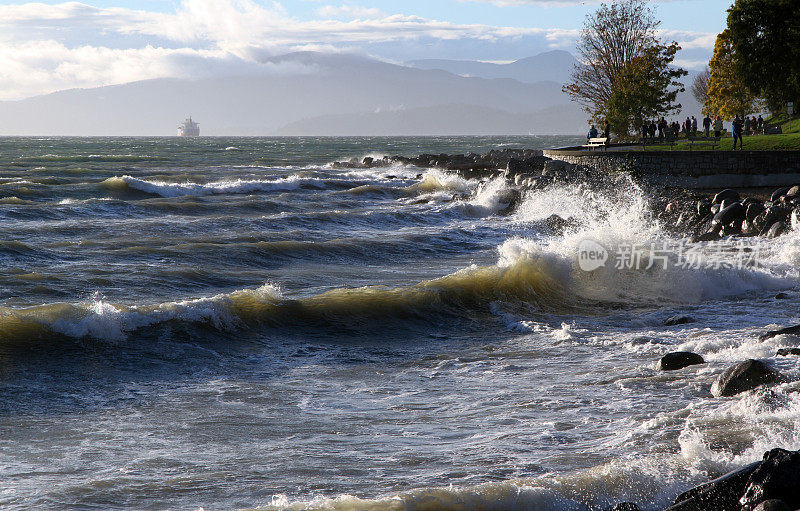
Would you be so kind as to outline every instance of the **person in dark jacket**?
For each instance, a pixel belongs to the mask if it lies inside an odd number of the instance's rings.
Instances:
[[[593,138],[598,138],[598,131],[595,125],[592,124],[588,133],[587,134],[587,140]]]
[[[710,131],[712,124],[712,120],[707,114],[703,120],[703,124],[704,132],[706,138],[710,137]]]
[[[743,123],[741,119],[737,116],[734,120],[732,125],[733,139],[733,150],[736,150],[736,145],[738,139],[740,147],[741,151],[743,148]]]

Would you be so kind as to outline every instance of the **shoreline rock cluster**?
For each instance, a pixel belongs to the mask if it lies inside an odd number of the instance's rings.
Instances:
[[[690,236],[693,242],[711,241],[730,236],[742,237],[761,236],[771,239],[782,235],[800,220],[800,186],[778,188],[768,196],[756,194],[745,196],[730,188],[711,195],[678,189],[653,190],[652,203],[654,215],[666,227],[680,234]],[[774,449],[764,454],[763,460],[749,465],[682,493],[666,511],[781,511],[800,510],[800,451]],[[588,184],[609,184],[608,177],[592,169],[545,157],[541,151],[515,149],[491,150],[485,154],[446,155],[423,154],[416,157],[386,156],[380,159],[368,158],[334,163],[334,168],[361,168],[388,167],[398,164],[432,167],[455,172],[467,179],[484,179],[504,176],[512,186],[517,198],[504,212],[511,212],[526,189],[540,188],[555,182],[578,182]],[[790,381],[787,377],[763,361],[748,359],[725,370],[713,383],[710,393],[716,397],[728,397],[756,389],[772,392],[769,387]],[[672,371],[706,363],[702,356],[691,352],[672,352],[664,355],[657,363],[657,370]],[[765,333],[760,337],[761,341],[780,335],[800,335],[800,324]],[[571,220],[551,217],[545,224],[555,231],[563,230]],[[694,322],[693,317],[675,316],[663,322],[666,327]],[[608,511],[638,511],[640,506],[631,502],[623,502]],[[779,349],[775,356],[800,356],[800,347]]]
[[[800,185],[775,189],[766,199],[751,196],[743,196],[736,190],[726,189],[709,196],[684,193],[682,197],[666,202],[658,217],[672,230],[691,234],[692,241],[713,241],[727,236],[742,237],[763,236],[770,240],[779,237],[800,221]]]

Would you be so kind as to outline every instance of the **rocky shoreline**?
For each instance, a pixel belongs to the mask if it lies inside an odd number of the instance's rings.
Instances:
[[[735,190],[729,189],[708,193],[692,190],[650,186],[648,191],[652,198],[653,213],[666,228],[678,234],[687,235],[694,241],[710,241],[729,236],[762,236],[771,239],[782,235],[800,220],[800,186],[791,186],[770,190],[759,190],[747,196]],[[509,206],[502,212],[511,213],[525,190],[542,188],[555,183],[582,183],[601,186],[612,184],[617,175],[601,172],[588,166],[578,165],[546,157],[541,150],[519,149],[496,149],[482,154],[422,154],[415,157],[399,156],[369,157],[333,163],[333,168],[388,168],[394,165],[413,165],[423,168],[435,168],[456,173],[465,179],[491,179],[502,175],[510,182]]]
[[[781,236],[800,222],[800,185],[772,190],[750,190],[747,194],[731,189],[705,193],[677,188],[648,189],[653,216],[668,230],[699,243],[726,238],[761,236],[770,239]],[[502,176],[507,179],[510,191],[507,198],[508,205],[500,214],[512,213],[526,190],[542,188],[557,183],[576,183],[604,186],[613,185],[616,176],[587,167],[548,158],[541,151],[517,149],[505,149],[479,154],[446,155],[423,154],[416,157],[390,156],[333,163],[334,168],[376,168],[402,164],[454,172],[464,178],[485,180]],[[774,449],[764,454],[763,459],[680,494],[666,511],[788,511],[800,509],[800,451]],[[750,359],[730,367],[719,376],[711,387],[713,397],[729,397],[757,388],[770,393],[769,387],[788,382],[788,378],[763,361]],[[672,371],[706,363],[700,355],[689,352],[672,352],[664,355],[657,363],[657,370]],[[800,324],[765,333],[760,337],[762,341],[778,335],[800,335]],[[551,218],[546,221],[556,231],[565,229],[574,219]],[[666,327],[694,322],[693,317],[675,316],[664,322]],[[623,502],[607,511],[635,511],[640,509],[636,503]],[[800,356],[800,348],[781,348],[775,356]]]

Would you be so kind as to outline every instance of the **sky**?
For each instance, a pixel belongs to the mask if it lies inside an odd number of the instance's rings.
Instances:
[[[13,100],[75,87],[93,87],[161,77],[196,78],[231,75],[307,72],[289,64],[263,61],[268,57],[299,50],[357,53],[396,63],[432,58],[508,62],[554,49],[573,50],[585,16],[597,9],[599,2],[590,0],[132,0],[89,0],[85,3],[45,0],[38,2],[0,2],[0,100]],[[725,26],[726,10],[733,0],[652,0],[652,4],[661,23],[662,38],[678,41],[683,48],[675,62],[688,69],[701,69],[710,58],[715,37]]]

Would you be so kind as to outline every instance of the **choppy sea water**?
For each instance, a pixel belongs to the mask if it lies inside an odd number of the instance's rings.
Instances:
[[[0,505],[4,508],[123,509],[595,509],[627,499],[647,509],[662,509],[682,490],[760,457],[768,447],[799,448],[800,401],[794,383],[729,398],[711,398],[709,388],[720,371],[746,358],[766,358],[788,376],[800,377],[798,358],[774,356],[778,347],[797,345],[800,339],[784,335],[761,343],[756,338],[765,328],[798,322],[800,238],[796,230],[765,245],[757,241],[703,243],[691,248],[715,263],[688,265],[673,253],[662,263],[651,251],[637,268],[614,259],[628,246],[683,247],[684,240],[663,230],[651,214],[646,194],[625,179],[603,190],[572,184],[528,192],[514,214],[501,215],[507,182],[467,180],[425,167],[335,170],[331,161],[371,155],[483,151],[498,147],[542,148],[573,143],[568,137],[460,137],[452,138],[107,138],[1,138],[0,149]],[[699,352],[709,363],[666,374],[654,368],[663,353],[678,350]],[[607,265],[590,272],[582,270],[576,255],[587,239],[609,250]],[[543,221],[553,214],[577,219],[565,234],[554,234]],[[695,322],[666,328],[662,321],[675,314],[689,314]]]

